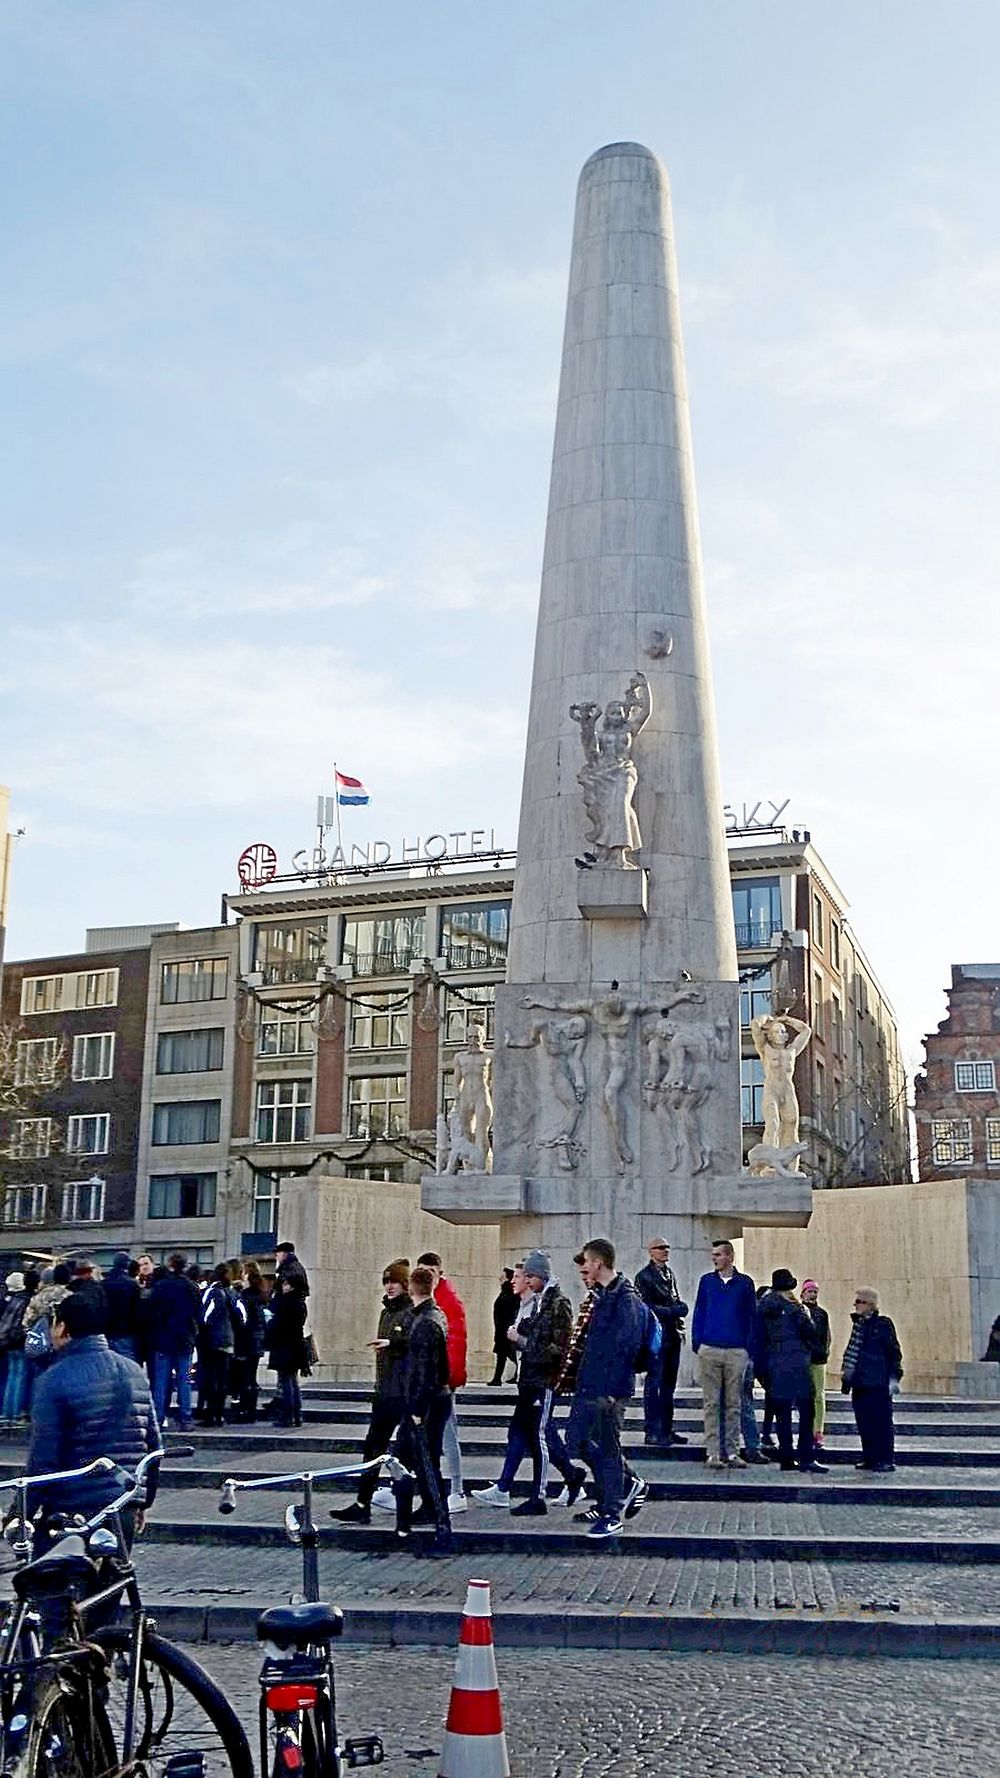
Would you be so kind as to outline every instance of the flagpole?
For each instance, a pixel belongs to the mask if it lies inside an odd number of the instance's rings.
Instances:
[[[334,760],[335,788],[335,802],[337,825],[338,845],[342,858],[344,858],[341,813],[340,790],[337,774],[338,770],[336,760]]]

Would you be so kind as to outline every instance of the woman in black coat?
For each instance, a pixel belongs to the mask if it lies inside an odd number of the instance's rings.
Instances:
[[[284,1427],[300,1427],[302,1423],[301,1397],[298,1378],[306,1363],[305,1327],[307,1312],[305,1295],[292,1279],[284,1278],[271,1299],[272,1316],[267,1331],[270,1367],[277,1372],[279,1391],[279,1406],[275,1424]]]
[[[774,1271],[770,1288],[758,1304],[755,1361],[758,1372],[763,1371],[774,1410],[782,1471],[794,1469],[792,1430],[792,1408],[798,1409],[798,1469],[826,1473],[826,1466],[816,1463],[813,1442],[813,1393],[811,1371],[814,1335],[810,1316],[793,1295],[798,1280],[785,1268]]]
[[[514,1366],[514,1381],[517,1375],[517,1352],[506,1336],[517,1317],[520,1306],[520,1302],[512,1287],[513,1271],[509,1268],[504,1268],[500,1284],[500,1291],[493,1304],[494,1341],[493,1346],[496,1362],[493,1376],[489,1381],[489,1386],[500,1386],[506,1364],[509,1359]]]

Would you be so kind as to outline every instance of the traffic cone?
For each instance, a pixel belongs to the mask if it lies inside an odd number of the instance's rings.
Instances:
[[[493,1641],[489,1583],[481,1580],[469,1581],[459,1640],[459,1646],[438,1778],[510,1778],[510,1768],[503,1725]]]

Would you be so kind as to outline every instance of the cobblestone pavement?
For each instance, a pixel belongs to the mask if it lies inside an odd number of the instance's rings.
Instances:
[[[629,1778],[648,1773],[663,1778],[769,1778],[783,1770],[813,1778],[895,1778],[918,1772],[921,1778],[1000,1778],[1000,1749],[996,1739],[994,1670],[985,1663],[953,1661],[937,1666],[910,1660],[836,1660],[793,1657],[504,1652],[499,1625],[498,1669],[512,1771],[520,1778]],[[381,1732],[386,1745],[385,1778],[436,1774],[454,1664],[452,1652],[377,1649],[337,1654],[338,1706],[342,1733]],[[255,1650],[227,1645],[190,1651],[220,1680],[248,1724],[256,1709]]]

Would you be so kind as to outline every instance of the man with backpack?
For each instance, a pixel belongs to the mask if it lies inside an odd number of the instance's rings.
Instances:
[[[621,1438],[628,1402],[633,1394],[636,1368],[647,1368],[659,1348],[658,1325],[629,1280],[616,1270],[615,1249],[611,1242],[600,1238],[585,1243],[580,1270],[584,1284],[594,1295],[567,1430],[567,1445],[571,1455],[580,1456],[594,1474],[595,1507],[575,1517],[589,1526],[588,1536],[603,1541],[623,1531],[625,1514],[646,1491],[646,1484],[636,1475],[627,1488]]]

